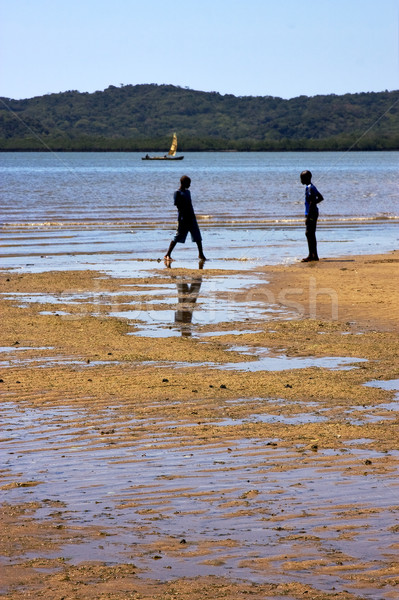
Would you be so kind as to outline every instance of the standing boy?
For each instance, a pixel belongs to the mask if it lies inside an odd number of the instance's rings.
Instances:
[[[178,210],[178,228],[175,236],[171,242],[168,250],[165,256],[165,261],[171,261],[171,254],[177,242],[184,244],[189,231],[193,242],[197,243],[199,254],[199,259],[204,262],[206,259],[203,252],[201,236],[192,204],[189,188],[191,184],[191,180],[188,176],[183,175],[180,180],[180,188],[174,194],[174,203]]]
[[[323,200],[323,197],[317,189],[311,182],[312,175],[310,171],[306,170],[300,174],[301,183],[306,186],[305,191],[305,214],[306,234],[309,251],[308,256],[301,261],[304,262],[317,261],[319,260],[317,251],[316,228],[319,212],[317,204]]]

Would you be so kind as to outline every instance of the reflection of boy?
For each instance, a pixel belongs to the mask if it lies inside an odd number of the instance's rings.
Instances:
[[[192,279],[191,283],[184,281],[177,281],[178,301],[178,308],[175,313],[175,323],[180,324],[182,336],[187,337],[191,335],[191,331],[189,327],[192,321],[193,313],[201,287],[202,277],[197,277]]]
[[[301,173],[300,176],[301,183],[306,186],[305,191],[305,214],[306,234],[309,252],[307,257],[301,260],[304,262],[317,261],[319,260],[317,250],[316,229],[319,212],[317,204],[323,200],[323,197],[317,189],[311,182],[312,175],[310,171],[306,170]]]
[[[177,243],[185,243],[187,235],[190,232],[193,242],[196,242],[198,248],[200,260],[207,260],[203,252],[201,236],[192,204],[189,188],[191,184],[191,179],[187,176],[183,175],[180,180],[180,187],[174,194],[174,203],[178,210],[178,228],[175,236],[171,242],[168,250],[164,258],[168,261],[172,260],[171,255],[173,249]]]

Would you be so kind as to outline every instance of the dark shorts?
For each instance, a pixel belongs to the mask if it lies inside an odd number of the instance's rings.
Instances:
[[[317,223],[318,217],[318,213],[313,213],[315,214],[309,215],[307,216],[305,220],[306,231],[306,235],[314,235],[316,230]]]
[[[185,243],[187,235],[190,231],[191,237],[193,242],[199,242],[202,240],[199,228],[196,220],[185,220],[183,219],[178,221],[178,228],[175,236],[173,240],[176,243]]]

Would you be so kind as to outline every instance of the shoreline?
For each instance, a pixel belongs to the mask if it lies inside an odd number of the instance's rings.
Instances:
[[[153,273],[157,263],[163,266],[163,256],[174,230],[171,225],[170,232],[165,228],[160,236],[156,229],[142,228],[99,231],[90,229],[30,230],[4,232],[3,245],[0,253],[3,269],[16,273],[35,273],[55,271],[100,271],[117,278],[143,275],[148,276]],[[266,265],[283,266],[290,264],[295,265],[307,250],[303,223],[299,226],[264,228],[258,227],[204,228],[204,246],[210,259],[206,264],[204,271],[227,270],[232,273],[243,270],[254,272]],[[329,257],[323,261],[338,260],[341,256],[353,253],[360,256],[393,252],[397,246],[397,223],[387,221],[382,224],[338,227],[338,232],[330,227],[320,227],[318,238],[320,255]],[[176,249],[176,260],[172,266],[189,270],[199,268],[193,246]]]
[[[397,435],[398,392],[383,383],[398,378],[399,251],[379,255],[345,256],[313,263],[255,267],[256,281],[240,287],[211,288],[213,304],[205,297],[185,297],[179,307],[173,277],[182,284],[201,275],[203,282],[251,275],[251,271],[235,271],[186,269],[156,270],[146,276],[117,278],[93,271],[42,272],[38,273],[0,272],[0,304],[5,317],[0,354],[5,463],[0,482],[4,528],[1,551],[5,577],[2,592],[7,600],[22,600],[28,593],[52,600],[55,594],[73,598],[145,599],[168,598],[202,600],[206,594],[213,598],[277,597],[353,600],[368,597],[393,598],[399,584],[397,491],[399,462]],[[187,320],[177,338],[136,335],[141,326],[139,311],[165,314],[163,329],[173,328],[178,308]],[[195,321],[195,316],[215,305],[266,308],[267,313],[232,312],[228,321]],[[110,317],[110,304],[124,312],[135,302],[135,318]],[[262,369],[252,369],[261,360]]]

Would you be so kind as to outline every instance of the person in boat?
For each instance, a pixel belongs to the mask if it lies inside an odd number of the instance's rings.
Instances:
[[[171,261],[171,254],[177,243],[185,243],[187,235],[190,231],[192,241],[196,243],[198,248],[200,260],[205,262],[206,258],[203,252],[202,239],[194,210],[192,204],[191,195],[189,188],[191,184],[191,180],[187,175],[183,175],[180,180],[180,188],[174,194],[174,204],[178,211],[178,226],[176,234],[171,242],[165,257],[165,261]]]
[[[303,262],[318,261],[319,259],[317,250],[316,231],[317,220],[319,215],[319,212],[317,204],[323,200],[323,196],[311,182],[312,174],[310,171],[306,170],[300,174],[300,180],[303,185],[305,185],[305,214],[306,236],[308,244],[308,256],[301,261]]]

